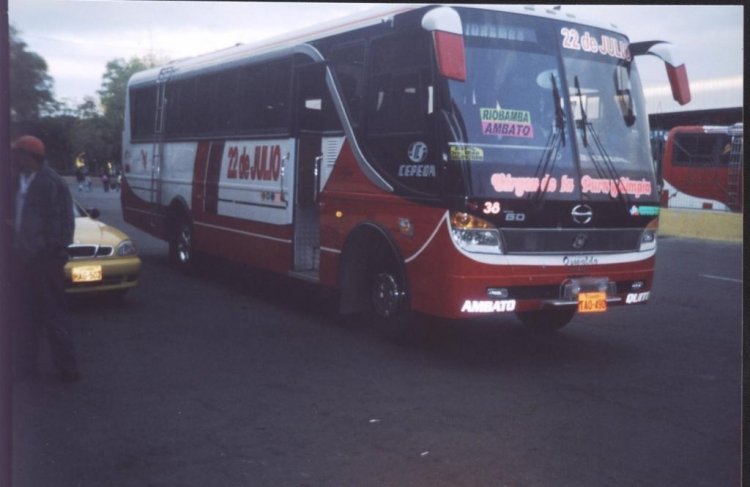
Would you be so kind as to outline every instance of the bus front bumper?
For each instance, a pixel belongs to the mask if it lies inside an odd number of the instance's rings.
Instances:
[[[416,288],[412,294],[412,308],[420,312],[443,317],[460,319],[489,314],[509,314],[527,311],[576,307],[583,312],[603,312],[611,306],[644,304],[648,301],[653,278],[653,266],[647,266],[637,269],[624,270],[618,266],[601,266],[582,273],[560,272],[556,273],[536,272],[503,277],[483,275],[476,276],[456,275],[446,275],[438,280],[433,280],[431,289],[425,293]],[[434,282],[440,282],[439,289],[435,289]]]

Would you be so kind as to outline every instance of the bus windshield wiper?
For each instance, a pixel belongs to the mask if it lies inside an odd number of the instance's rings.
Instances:
[[[558,87],[553,72],[551,78],[553,89],[553,97],[555,109],[555,125],[557,129],[561,132],[562,144],[564,147],[565,129],[564,113],[562,107],[562,102]]]
[[[630,206],[630,200],[626,192],[620,190],[620,182],[621,178],[612,160],[601,141],[593,125],[589,122],[584,105],[578,76],[576,75],[574,79],[574,83],[577,93],[581,115],[582,141],[583,145],[587,150],[589,157],[594,165],[599,176],[604,178],[608,178],[617,188],[616,192],[618,200],[622,201],[626,207]],[[594,154],[587,138],[587,132],[591,133],[595,148],[604,165],[603,170],[597,159],[597,154]]]
[[[543,186],[542,182],[545,175],[553,170],[560,148],[565,145],[565,126],[564,113],[561,104],[561,98],[554,74],[552,72],[551,77],[553,101],[555,109],[555,118],[554,129],[549,135],[542,155],[535,171],[534,176],[540,180],[539,186],[536,192],[533,194],[535,199],[541,204],[547,192],[549,184],[549,179]]]
[[[574,79],[574,84],[576,89],[579,102],[579,108],[581,115],[581,119],[582,139],[584,147],[588,147],[587,134],[587,130],[588,120],[586,112],[584,107],[581,89],[578,76],[576,75]]]

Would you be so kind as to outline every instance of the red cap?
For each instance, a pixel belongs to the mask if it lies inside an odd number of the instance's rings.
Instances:
[[[39,138],[29,135],[24,135],[15,140],[11,145],[11,149],[16,150],[22,150],[34,155],[41,157],[44,157],[45,153],[45,147],[43,142]]]

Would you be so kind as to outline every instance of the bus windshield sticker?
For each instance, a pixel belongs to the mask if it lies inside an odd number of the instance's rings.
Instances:
[[[620,193],[634,196],[636,198],[646,195],[652,194],[652,186],[650,182],[644,179],[638,181],[623,177],[618,180],[593,178],[585,174],[581,179],[582,192],[596,194],[605,194],[609,193],[611,197],[616,198]]]
[[[467,146],[463,147],[459,146],[450,146],[450,156],[451,160],[456,161],[464,160],[473,161],[484,161],[484,152],[482,148],[476,147]]]
[[[562,47],[567,49],[587,52],[593,54],[598,54],[628,61],[632,59],[628,44],[613,37],[602,34],[599,40],[585,31],[582,36],[575,28],[564,27],[560,30],[562,37]]]
[[[638,206],[634,205],[630,208],[629,213],[633,216],[658,216],[660,213],[660,208],[657,206],[643,206],[645,205]]]
[[[520,198],[526,193],[531,192],[537,192],[540,188],[547,193],[572,193],[575,188],[575,179],[563,174],[560,180],[547,174],[543,178],[533,177],[515,177],[511,174],[501,173],[494,173],[491,178],[491,183],[496,192],[501,193],[511,193]]]
[[[508,109],[503,109],[499,108],[481,108],[480,112],[482,127],[482,133],[485,135],[498,135],[511,137],[530,138],[534,137],[533,127],[531,123],[531,116],[529,111]]]

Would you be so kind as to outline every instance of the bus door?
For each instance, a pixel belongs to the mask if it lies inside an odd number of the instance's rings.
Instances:
[[[296,109],[298,124],[298,149],[296,167],[296,176],[294,230],[294,263],[293,270],[314,279],[318,278],[320,254],[320,224],[319,205],[320,195],[335,158],[325,149],[331,145],[331,141],[343,140],[343,131],[331,101],[326,82],[326,69],[324,64],[315,64],[297,68],[296,74],[297,91]]]

